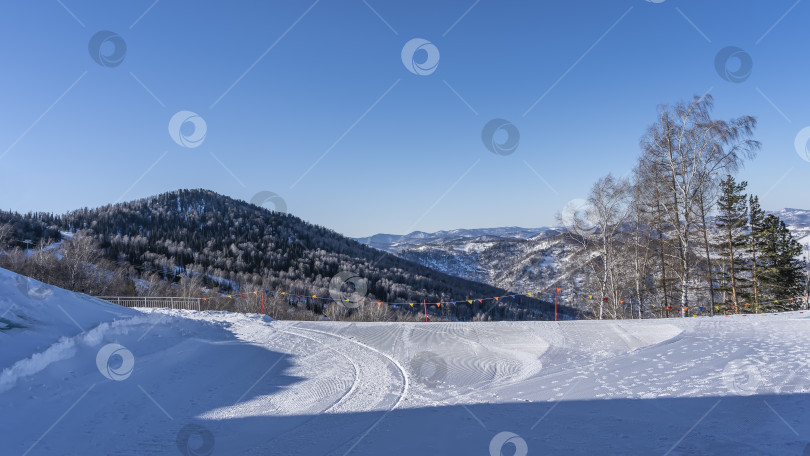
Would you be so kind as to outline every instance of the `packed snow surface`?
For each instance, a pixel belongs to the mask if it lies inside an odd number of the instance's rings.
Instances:
[[[366,323],[274,321],[265,316],[212,312],[128,309],[54,288],[0,269],[0,455],[161,455],[165,454],[280,455],[363,455],[744,454],[802,455],[810,440],[810,322],[805,311],[775,315],[608,322]]]

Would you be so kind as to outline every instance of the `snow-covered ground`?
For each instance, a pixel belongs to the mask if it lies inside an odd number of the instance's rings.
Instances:
[[[43,285],[0,269],[0,455],[97,455],[217,454],[226,455],[346,455],[739,454],[802,455],[810,440],[810,313],[616,322],[378,323],[281,322],[257,315],[124,308]]]

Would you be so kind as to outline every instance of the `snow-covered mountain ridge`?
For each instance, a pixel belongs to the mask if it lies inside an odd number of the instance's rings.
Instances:
[[[495,242],[512,239],[527,239],[550,229],[549,227],[535,228],[507,227],[498,227],[496,228],[464,229],[444,230],[432,233],[428,233],[420,231],[415,231],[405,235],[385,234],[378,234],[361,238],[354,238],[354,240],[378,249],[394,253],[403,250],[430,244],[464,240],[469,241],[488,241]]]
[[[441,231],[434,233],[415,232],[402,236],[381,234],[355,240],[379,249],[391,252],[401,257],[449,274],[521,293],[537,290],[550,289],[562,283],[567,279],[562,270],[562,265],[571,251],[560,227],[546,227],[533,229],[512,227]],[[790,208],[769,212],[781,218],[798,241],[810,250],[810,210]]]

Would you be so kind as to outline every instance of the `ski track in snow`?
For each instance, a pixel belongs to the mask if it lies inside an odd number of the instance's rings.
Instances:
[[[387,414],[397,408],[406,397],[409,385],[407,373],[397,361],[380,350],[348,337],[304,327],[300,324],[292,324],[290,329],[281,330],[287,333],[302,337],[297,331],[303,331],[323,338],[317,341],[325,347],[334,346],[336,343],[344,347],[353,345],[361,350],[348,348],[347,352],[355,353],[359,362],[355,364],[358,374],[350,390],[337,402],[322,412],[338,414],[342,412],[373,411],[384,412],[373,423],[360,433],[346,433],[335,437],[336,446],[324,454],[344,454],[344,447],[349,446],[345,449],[345,453],[351,452],[357,444],[383,420]],[[284,435],[284,440],[296,440],[288,433]],[[380,366],[380,361],[389,366],[393,366],[396,370]],[[303,431],[308,435],[308,429]]]

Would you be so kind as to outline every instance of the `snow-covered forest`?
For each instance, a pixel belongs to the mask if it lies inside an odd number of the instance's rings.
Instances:
[[[294,216],[275,212],[205,190],[180,190],[145,199],[93,209],[82,209],[64,215],[0,213],[0,266],[19,272],[51,284],[94,295],[219,297],[248,292],[247,300],[211,299],[209,307],[243,311],[259,311],[260,305],[252,290],[267,290],[287,293],[270,301],[270,307],[278,318],[318,319],[327,314],[331,319],[381,320],[409,320],[422,318],[415,308],[392,309],[369,305],[351,308],[309,297],[330,295],[330,282],[340,271],[351,271],[364,281],[367,299],[391,302],[459,300],[506,295],[509,291],[445,274],[365,246],[323,227],[311,225]],[[430,309],[430,318],[467,320],[478,319],[547,319],[553,317],[553,309],[549,303],[528,297],[517,297],[493,305],[477,302]],[[575,317],[574,311],[562,306],[557,310],[568,317]]]

